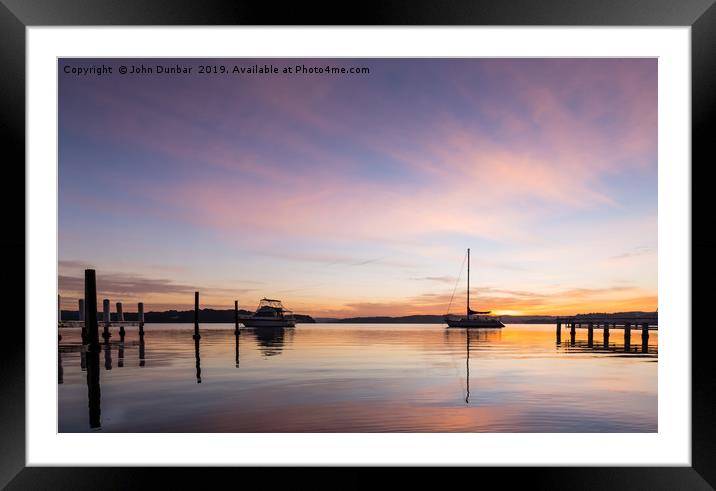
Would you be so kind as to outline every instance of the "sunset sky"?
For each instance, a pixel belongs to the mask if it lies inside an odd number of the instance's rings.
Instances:
[[[127,303],[126,311],[134,311],[136,301],[145,301],[147,311],[191,307],[195,290],[200,290],[204,307],[230,308],[237,298],[241,307],[253,310],[261,297],[280,298],[288,309],[318,317],[378,315],[445,314],[467,247],[472,248],[472,307],[502,314],[567,314],[598,311],[653,310],[657,308],[657,59],[359,59],[125,60],[59,60],[59,286],[64,308],[75,309],[83,287],[82,272],[87,266],[97,269],[99,297]],[[198,65],[249,66],[266,63],[279,67],[320,66],[369,67],[370,74],[311,74],[198,74]],[[117,67],[143,64],[148,66],[181,64],[194,67],[191,75],[120,75]],[[103,63],[114,68],[111,76],[64,74],[64,66],[91,66]],[[451,311],[464,312],[464,272]]]

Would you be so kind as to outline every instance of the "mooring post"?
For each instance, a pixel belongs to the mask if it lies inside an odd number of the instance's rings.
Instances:
[[[85,272],[85,299],[80,301],[80,315],[84,312],[85,328],[87,343],[90,347],[95,349],[99,354],[99,341],[97,317],[96,286],[96,277],[95,270],[88,268]]]
[[[605,323],[604,325],[603,336],[603,344],[605,348],[607,348],[609,344],[609,334],[610,336],[609,329],[609,323]]]
[[[647,323],[643,323],[642,326],[642,351],[647,353],[648,349],[649,329],[649,324]]]
[[[560,344],[561,342],[561,320],[557,320],[556,329],[556,340],[557,344]]]
[[[61,310],[61,299],[59,294],[58,297],[58,309],[57,313],[58,315],[57,319],[58,329],[58,341],[61,341],[62,337],[60,333],[59,332],[59,323],[60,325],[62,319],[60,318],[62,317]]]
[[[571,322],[570,329],[570,345],[573,346],[575,345],[576,335],[575,323],[573,322]]]
[[[138,311],[137,318],[139,325],[139,335],[142,336],[144,335],[144,306],[142,302],[138,302]]]
[[[627,322],[626,322],[624,326],[624,339],[625,349],[627,352],[630,348],[631,327],[631,323]]]
[[[590,349],[593,345],[593,334],[594,324],[590,322],[589,324],[588,322],[588,347],[590,347]]]
[[[106,342],[111,336],[109,329],[110,321],[110,303],[109,299],[103,299],[103,320],[104,326],[103,333],[103,337]]]
[[[235,300],[234,304],[235,322],[235,333],[238,334],[239,332],[239,317],[238,304],[238,300]]]
[[[116,304],[117,316],[117,321],[120,322],[124,322],[124,320],[123,307],[121,302],[117,302]]]
[[[116,304],[117,316],[117,321],[121,323],[125,321],[124,320],[123,307],[121,302],[117,302]],[[125,330],[124,325],[120,325],[119,330],[120,338],[123,339],[125,335]]]
[[[199,329],[199,293],[197,290],[195,293],[195,297],[194,301],[195,305],[194,312],[194,334],[193,338],[198,340],[200,338]]]
[[[85,312],[85,328],[87,340],[87,348],[85,356],[86,360],[90,427],[93,429],[100,426],[100,411],[99,407],[100,401],[99,374],[99,356],[100,352],[97,316],[96,285],[96,277],[95,270],[91,269],[85,269],[85,290],[84,294],[85,300],[84,302],[86,309],[80,309],[80,313]]]

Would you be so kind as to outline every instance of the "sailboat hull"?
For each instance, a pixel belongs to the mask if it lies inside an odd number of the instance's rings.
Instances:
[[[498,319],[494,318],[446,318],[445,321],[448,325],[448,327],[455,328],[502,328],[506,326]]]

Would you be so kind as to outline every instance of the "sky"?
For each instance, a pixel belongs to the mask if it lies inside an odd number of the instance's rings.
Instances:
[[[201,291],[202,307],[233,308],[233,300],[252,311],[262,297],[279,298],[289,310],[319,317],[464,313],[466,285],[463,263],[467,247],[471,249],[471,308],[501,314],[532,315],[657,309],[657,59],[373,59],[59,59],[59,291],[64,309],[75,309],[83,288],[83,269],[97,269],[99,297],[123,302],[129,313],[143,300],[146,310],[187,309],[193,306],[193,291]],[[367,73],[282,73],[295,66],[368,68]],[[269,64],[280,73],[232,73],[233,68]],[[191,74],[157,73],[156,66],[177,66],[191,67]],[[71,73],[102,64],[112,68],[112,74]],[[225,66],[227,73],[198,73],[200,65]],[[143,65],[154,73],[119,73],[119,68]]]

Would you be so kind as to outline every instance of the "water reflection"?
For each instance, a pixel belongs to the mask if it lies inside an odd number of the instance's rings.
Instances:
[[[120,339],[120,342],[118,348],[118,357],[117,366],[120,368],[124,366],[124,350],[125,346],[124,339],[124,335],[122,335]]]
[[[145,347],[144,334],[140,332],[139,343],[139,366],[144,368],[145,364]]]
[[[194,337],[195,349],[195,355],[196,377],[196,381],[198,384],[201,383],[201,371],[200,348],[200,337],[195,335]]]
[[[104,342],[104,358],[105,362],[104,365],[106,370],[111,370],[112,368],[112,364],[111,345],[109,341]]]
[[[117,335],[114,342],[97,344],[97,352],[80,349],[80,330],[64,332],[58,359],[59,431],[160,432],[374,432],[378,431],[631,432],[656,431],[656,359],[658,335],[652,332],[645,348],[636,336],[626,352],[622,330],[615,330],[605,339],[600,328],[589,341],[586,329],[577,331],[576,339],[564,340],[556,351],[554,326],[509,326],[504,329],[447,329],[434,326],[332,325],[300,326],[294,329],[242,329],[237,334],[232,323],[222,328],[207,326],[191,348],[192,325],[151,328],[151,363],[137,368],[145,364],[145,337],[128,328],[125,340]],[[110,370],[113,355],[120,370]],[[75,390],[80,383],[88,392]]]
[[[234,332],[235,340],[235,367],[239,369],[240,361],[240,353],[239,344],[240,332],[238,328],[239,327],[236,327]]]
[[[87,367],[87,381],[88,395],[89,417],[89,425],[91,429],[101,429],[100,413],[101,415],[100,406],[101,395],[100,392],[100,348],[98,344],[87,345],[86,357]]]
[[[294,333],[293,328],[273,327],[257,327],[255,328],[250,328],[250,330],[256,339],[259,348],[263,355],[267,357],[277,355],[281,353],[286,343]]]
[[[62,362],[62,350],[58,350],[58,384],[63,384],[64,372]]]
[[[471,350],[483,343],[491,343],[500,341],[502,334],[501,329],[471,329],[469,328],[461,329],[452,328],[445,331],[445,337],[449,344],[451,336],[458,332],[465,338],[466,380],[465,404],[469,406],[470,400],[470,356]]]
[[[642,338],[642,343],[639,345],[632,345],[628,337],[624,338],[623,342],[610,342],[610,335],[605,335],[603,339],[602,343],[593,343],[592,340],[575,340],[567,347],[565,347],[567,351],[580,352],[611,353],[620,353],[636,355],[643,354],[655,355],[658,354],[658,345],[648,345],[648,339]]]

